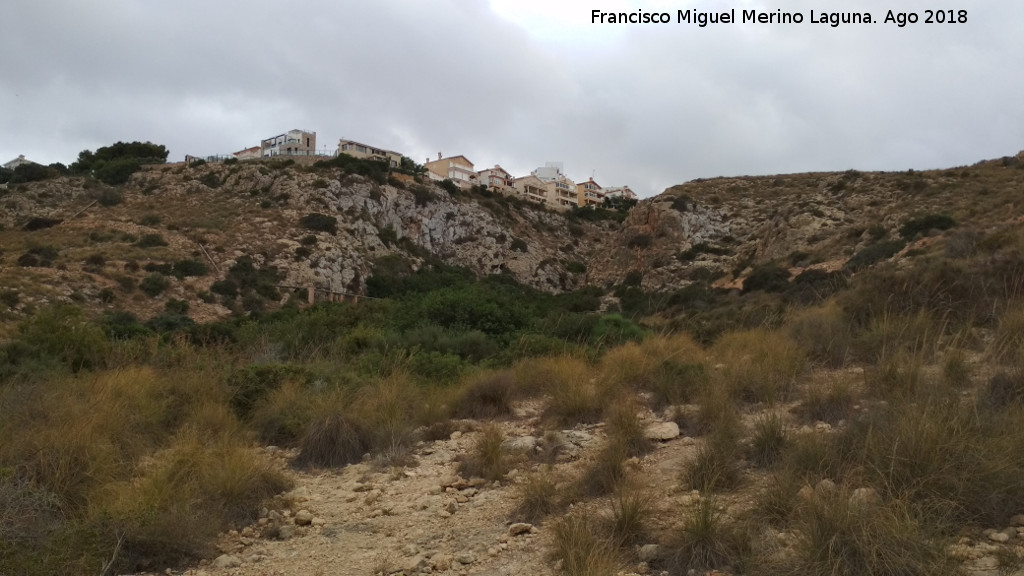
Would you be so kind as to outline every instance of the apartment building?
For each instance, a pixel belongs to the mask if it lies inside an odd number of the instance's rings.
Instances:
[[[349,140],[341,139],[337,149],[337,154],[346,154],[358,158],[375,160],[387,163],[390,167],[395,168],[400,166],[403,155],[397,152],[378,148],[372,146]]]
[[[263,157],[282,155],[303,156],[315,156],[316,144],[316,132],[296,129],[286,133],[262,140],[260,146]]]

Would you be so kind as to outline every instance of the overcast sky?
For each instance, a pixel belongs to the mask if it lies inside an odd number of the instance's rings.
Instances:
[[[421,163],[429,156],[463,154],[481,168],[499,164],[519,176],[548,161],[563,161],[567,175],[579,181],[593,177],[604,186],[628,184],[643,197],[696,177],[834,170],[897,170],[947,167],[1018,153],[1024,146],[1024,3],[1019,0],[673,0],[308,0],[296,2],[253,0],[6,0],[0,10],[0,163],[22,154],[41,163],[73,162],[79,152],[119,141],[146,140],[167,145],[171,160],[236,151],[293,128],[316,130],[319,147],[333,150],[342,137],[398,151]],[[880,21],[890,8],[919,12],[936,6],[968,11],[967,24],[867,25],[811,25],[810,10],[868,11]],[[803,12],[803,25],[731,24],[705,27],[674,23],[676,10],[720,11],[735,8]],[[672,25],[591,25],[591,9],[669,11]]]

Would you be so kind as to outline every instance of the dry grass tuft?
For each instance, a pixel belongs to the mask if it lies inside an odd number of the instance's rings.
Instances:
[[[792,410],[805,422],[826,422],[833,425],[849,417],[856,402],[852,386],[846,380],[840,380],[835,382],[822,385],[811,383],[806,387],[803,401]]]
[[[765,402],[770,404],[788,398],[794,387],[796,378],[805,368],[805,356],[800,346],[786,335],[757,329],[725,334],[712,348],[710,353],[723,367],[712,378],[729,390],[732,396],[748,402]]]
[[[840,307],[833,302],[822,306],[801,310],[794,314],[787,325],[788,335],[804,349],[812,360],[823,365],[834,368],[846,365],[850,358],[853,339],[852,330]]]
[[[493,372],[489,371],[472,375],[463,385],[463,389],[454,406],[454,415],[461,418],[486,419],[496,418],[512,414],[512,401],[515,389],[515,382],[513,376],[507,372]]]
[[[582,493],[592,496],[602,496],[614,492],[626,478],[627,472],[625,461],[628,457],[628,449],[624,442],[613,437],[608,439],[604,445],[584,471],[579,481],[579,488]]]
[[[502,447],[504,437],[500,428],[493,424],[485,427],[476,441],[471,452],[460,461],[459,472],[465,477],[480,477],[490,481],[502,480],[512,467],[512,459]]]
[[[755,422],[753,432],[748,449],[748,457],[754,465],[761,467],[767,467],[776,463],[780,458],[789,438],[784,421],[778,414],[768,414],[758,418]]]
[[[688,574],[691,570],[704,571],[735,566],[741,563],[746,551],[745,538],[732,526],[727,525],[717,510],[713,499],[705,498],[685,514],[682,532],[676,536],[670,547],[674,550],[670,564],[670,574]]]
[[[654,513],[652,496],[645,487],[627,483],[621,486],[612,497],[609,503],[610,508],[607,520],[607,531],[612,541],[620,548],[642,544],[648,540],[649,526]]]
[[[582,511],[565,517],[554,526],[554,547],[552,555],[555,560],[561,561],[562,572],[568,576],[611,576],[616,574],[619,565],[614,542],[602,537],[597,529],[598,521]]]
[[[645,435],[645,427],[639,415],[641,407],[633,395],[629,395],[612,403],[605,411],[606,428],[608,435],[625,445],[628,456],[641,456],[653,450],[653,443]]]
[[[561,512],[567,507],[571,500],[571,491],[559,477],[555,474],[550,467],[527,475],[524,481],[516,485],[519,502],[512,516],[518,521],[538,523],[547,517]]]
[[[730,433],[719,432],[709,437],[698,449],[693,459],[684,471],[683,482],[691,488],[704,492],[713,492],[723,490],[731,490],[739,485],[741,477],[738,459],[739,459],[740,448],[736,436]]]

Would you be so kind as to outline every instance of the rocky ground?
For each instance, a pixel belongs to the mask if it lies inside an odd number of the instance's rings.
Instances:
[[[559,574],[558,565],[551,557],[554,518],[536,525],[518,521],[516,508],[520,500],[516,485],[529,473],[550,465],[558,478],[574,479],[602,445],[605,435],[604,424],[583,425],[567,430],[544,432],[535,403],[518,407],[517,417],[500,423],[507,452],[520,455],[519,465],[500,483],[459,476],[459,458],[470,452],[484,425],[464,419],[448,439],[418,443],[404,466],[390,466],[369,460],[339,469],[295,471],[296,489],[277,497],[254,524],[220,535],[217,554],[184,571],[167,570],[163,573],[190,576],[380,576],[425,574],[458,575],[542,576]],[[681,483],[680,474],[704,440],[683,435],[676,424],[649,412],[645,414],[647,434],[657,446],[649,455],[629,460],[634,480],[653,497],[654,514],[648,544],[637,544],[621,566],[620,576],[667,574],[650,566],[667,551],[653,541],[680,529],[683,512],[699,504],[703,496]],[[1024,515],[1016,515],[1009,526],[967,531],[947,552],[961,562],[965,576],[1024,576],[1019,567],[1024,554]],[[715,498],[722,515],[735,517],[749,508],[759,486],[764,485],[765,473],[747,467],[741,490]],[[798,538],[796,534],[764,528],[774,554],[786,555]],[[837,486],[828,479],[800,490],[803,499],[830,498],[837,494]],[[850,505],[869,506],[879,498],[871,488],[852,489]],[[792,432],[831,434],[829,424],[799,425],[791,421]],[[269,447],[264,451],[285,466],[296,452]],[[599,499],[577,504],[598,511],[607,510],[607,503]],[[725,572],[712,571],[706,575],[727,576]],[[785,406],[772,411],[787,415]],[[748,423],[759,415],[747,414]]]

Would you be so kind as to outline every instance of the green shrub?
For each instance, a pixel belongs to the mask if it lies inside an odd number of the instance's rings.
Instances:
[[[175,262],[171,273],[180,280],[186,277],[200,277],[209,274],[209,269],[207,265],[200,261],[192,259],[185,259]]]
[[[576,274],[584,274],[587,270],[587,266],[583,262],[575,261],[570,261],[565,263],[565,267],[566,271]]]
[[[170,286],[170,280],[166,278],[163,274],[157,273],[152,273],[144,277],[139,284],[139,288],[149,297],[154,298],[165,292]]]
[[[872,265],[880,261],[890,258],[902,250],[906,245],[905,241],[899,240],[890,240],[888,241],[880,241],[869,245],[859,251],[847,261],[845,268],[851,271],[856,271]]]
[[[905,221],[899,230],[900,235],[906,240],[910,240],[919,234],[925,234],[932,230],[948,230],[956,225],[956,221],[950,216],[943,214],[928,214],[926,215],[912,218]]]
[[[168,246],[167,242],[160,234],[145,234],[135,242],[135,246],[142,248],[148,248]]]
[[[8,307],[8,308],[13,309],[20,303],[20,294],[17,290],[11,289],[6,289],[0,292],[0,301]]]
[[[775,265],[766,265],[755,267],[749,275],[743,280],[743,293],[747,293],[759,290],[767,292],[782,292],[789,288],[789,283],[790,273],[788,269]]]
[[[37,246],[31,248],[19,257],[17,261],[18,265],[24,267],[52,267],[59,254],[56,248],[49,246]]]
[[[310,213],[300,219],[300,225],[307,229],[317,231],[326,232],[335,235],[337,231],[337,218],[333,216],[317,213]]]
[[[247,417],[256,403],[289,381],[305,383],[309,380],[310,374],[302,368],[289,365],[275,364],[255,364],[233,371],[226,380],[227,387],[231,394],[230,399],[230,405],[237,415],[243,418]]]
[[[123,196],[123,192],[115,188],[105,188],[99,192],[96,198],[99,204],[106,207],[114,206],[122,203],[124,198]]]
[[[648,234],[642,233],[638,233],[631,236],[626,243],[629,248],[640,249],[645,249],[650,247],[653,243],[653,238]]]

